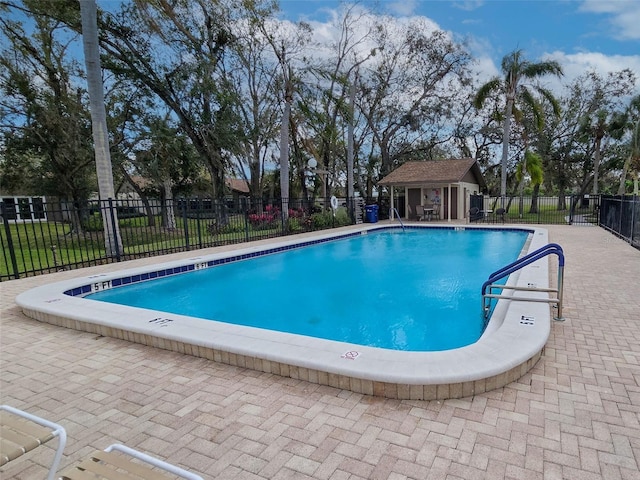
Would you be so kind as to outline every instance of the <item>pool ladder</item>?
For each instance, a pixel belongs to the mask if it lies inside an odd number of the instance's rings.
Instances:
[[[564,265],[565,261],[563,251],[561,247],[555,243],[551,243],[515,261],[491,274],[488,279],[482,286],[483,313],[486,322],[491,308],[491,303],[492,299],[508,299],[514,301],[519,301],[542,302],[555,304],[557,310],[557,314],[553,320],[563,321],[563,297]],[[556,289],[548,288],[539,288],[532,285],[525,287],[510,286],[493,283],[512,273],[550,254],[554,254],[558,256],[558,283]],[[518,297],[496,294],[493,293],[494,289],[543,292],[556,293],[556,298],[540,298]]]
[[[400,215],[397,209],[398,208],[392,207],[394,208],[390,208],[389,217],[391,217],[391,212],[395,213],[396,218],[398,219],[402,227],[403,232],[405,231],[405,227],[403,223]]]

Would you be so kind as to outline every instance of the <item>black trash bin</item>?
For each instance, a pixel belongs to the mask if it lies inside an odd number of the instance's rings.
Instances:
[[[377,223],[378,221],[378,205],[369,205],[365,206],[365,214],[366,222],[369,223]]]

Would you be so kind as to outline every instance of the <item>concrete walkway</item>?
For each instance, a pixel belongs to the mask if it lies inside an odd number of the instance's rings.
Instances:
[[[473,397],[442,402],[401,401],[376,398],[231,366],[40,323],[23,316],[13,301],[16,294],[37,285],[78,275],[75,271],[0,283],[0,401],[63,424],[69,437],[61,467],[74,463],[94,450],[116,442],[140,449],[212,479],[465,479],[640,479],[640,252],[598,227],[550,226],[548,239],[563,246],[566,255],[564,323],[555,323],[543,357],[528,375],[502,389]],[[46,446],[0,468],[1,479],[43,479],[54,450]],[[83,275],[114,268],[103,266],[83,270]],[[156,263],[157,258],[140,260],[132,263]],[[170,257],[193,256],[193,252]]]

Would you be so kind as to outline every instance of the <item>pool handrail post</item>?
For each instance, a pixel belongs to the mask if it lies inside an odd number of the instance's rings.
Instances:
[[[486,302],[486,298],[487,288],[493,287],[493,282],[501,279],[542,258],[551,254],[557,254],[559,263],[558,268],[557,305],[557,314],[553,319],[557,321],[565,321],[562,315],[563,307],[563,294],[564,272],[565,257],[561,246],[554,243],[550,243],[524,256],[502,268],[492,273],[482,286],[483,313],[486,317],[490,309]],[[501,286],[501,288],[510,288],[505,286]],[[524,298],[520,300],[528,300]]]
[[[554,320],[559,321],[564,321],[565,319],[563,316],[563,294],[564,272],[564,256],[561,263],[559,261],[558,272],[558,293],[557,314],[554,318]]]
[[[389,216],[392,220],[394,217],[394,212],[397,217],[402,227],[404,233],[405,229],[405,227],[403,223],[400,215],[396,207],[391,207],[390,209]]]

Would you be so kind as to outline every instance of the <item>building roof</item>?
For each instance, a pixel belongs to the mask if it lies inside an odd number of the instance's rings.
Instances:
[[[226,185],[233,191],[241,193],[250,193],[249,186],[246,180],[242,179],[232,178],[226,178],[225,181]]]
[[[473,174],[481,188],[487,187],[476,159],[470,158],[465,158],[463,159],[455,159],[431,161],[410,161],[403,164],[391,172],[378,182],[378,185],[392,185],[397,186],[430,183],[456,183],[462,181],[469,172]]]

